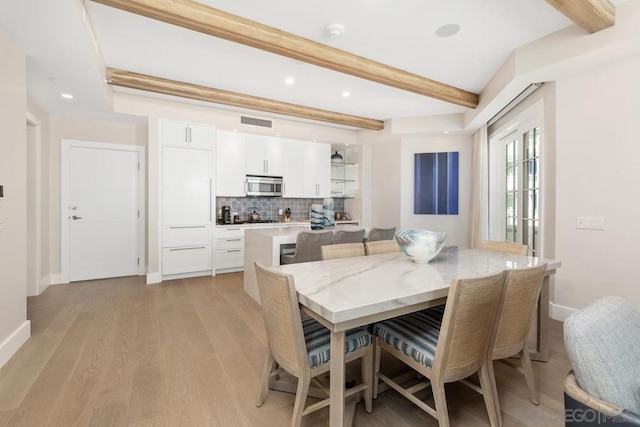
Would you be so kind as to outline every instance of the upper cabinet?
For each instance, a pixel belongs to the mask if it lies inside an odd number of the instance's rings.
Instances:
[[[304,188],[304,166],[303,161],[306,145],[304,141],[290,140],[282,140],[283,146],[283,197],[290,198],[301,198],[305,197]]]
[[[211,150],[213,147],[213,135],[211,131],[212,126],[206,125],[168,120],[162,120],[160,125],[161,139],[163,145],[176,147],[187,148]]]
[[[216,195],[220,197],[244,197],[245,193],[246,169],[245,170],[246,154],[246,143],[245,139],[246,135],[238,132],[222,131],[217,131],[217,138],[216,163]]]
[[[304,197],[319,198],[325,198],[330,197],[331,167],[330,163],[331,147],[327,144],[308,142],[304,142],[305,147],[303,159],[304,176],[303,180],[304,184]]]
[[[266,136],[245,134],[246,148],[246,174],[251,175],[274,176],[283,176],[283,145],[280,139]]]

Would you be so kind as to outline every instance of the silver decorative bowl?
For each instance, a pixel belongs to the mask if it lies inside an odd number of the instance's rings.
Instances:
[[[418,229],[402,229],[395,233],[396,240],[404,254],[417,263],[427,263],[438,255],[444,246],[447,236],[446,232],[441,232]]]

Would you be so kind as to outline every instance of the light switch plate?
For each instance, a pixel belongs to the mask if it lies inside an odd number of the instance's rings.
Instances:
[[[577,226],[576,224],[577,229],[603,230],[605,229],[605,221],[604,217],[578,217],[577,220]]]

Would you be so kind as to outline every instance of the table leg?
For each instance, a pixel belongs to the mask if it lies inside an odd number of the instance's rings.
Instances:
[[[344,420],[345,398],[344,400],[345,390],[344,386],[345,382],[345,357],[344,352],[346,331],[335,332],[331,331],[330,348],[331,355],[330,364],[330,427],[343,427]]]
[[[537,335],[536,352],[531,352],[531,360],[542,361],[549,361],[549,340],[548,336],[549,318],[549,289],[550,275],[545,275],[538,302],[537,313]]]

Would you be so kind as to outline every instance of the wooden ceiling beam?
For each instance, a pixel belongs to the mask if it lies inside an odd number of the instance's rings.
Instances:
[[[92,0],[102,4],[192,30],[207,34],[322,67],[429,97],[467,107],[474,108],[478,105],[478,95],[473,93],[338,49],[253,21],[189,0]]]
[[[365,129],[380,130],[384,128],[384,121],[356,116],[283,102],[203,86],[146,75],[107,67],[107,83],[112,85],[209,102],[297,117]]]
[[[589,33],[594,33],[615,25],[615,6],[607,0],[545,0],[572,21]]]

